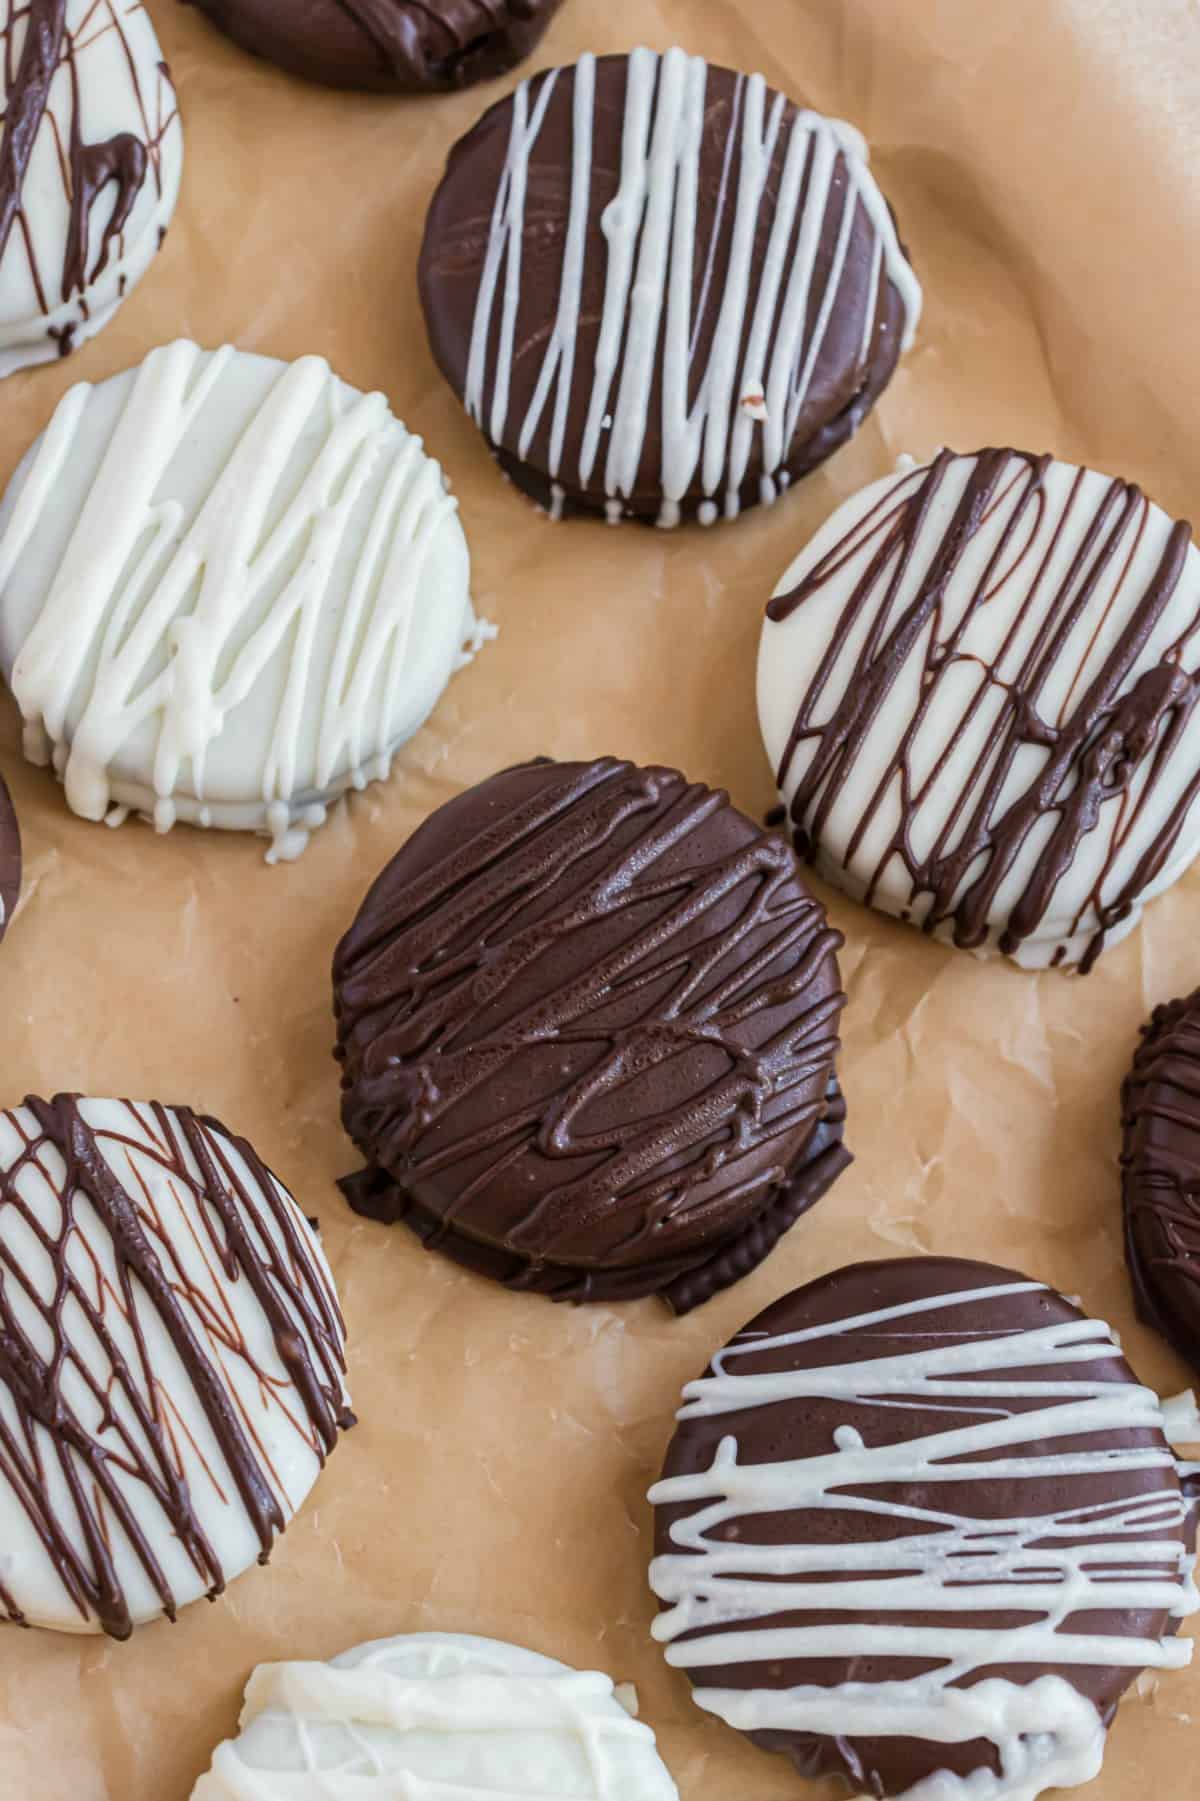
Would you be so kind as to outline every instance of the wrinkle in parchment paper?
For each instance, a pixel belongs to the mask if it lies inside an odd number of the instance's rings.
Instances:
[[[831,911],[847,936],[843,1071],[856,1164],[753,1278],[681,1322],[652,1304],[571,1312],[495,1289],[348,1213],[333,1184],[355,1161],[338,1127],[328,968],[334,944],[384,860],[427,812],[462,786],[524,756],[614,753],[678,764],[760,814],[774,798],[755,723],[753,676],[762,604],[806,537],[838,501],[909,453],[1004,442],[1086,460],[1136,479],[1184,517],[1200,491],[1194,320],[1200,315],[1200,23],[1182,0],[596,0],[567,0],[539,61],[674,42],[767,79],[863,129],[927,290],[919,341],[860,437],[777,508],[711,533],[549,526],[504,484],[427,356],[413,278],[425,204],[450,145],[506,86],[429,101],[361,98],[303,87],[242,56],[176,0],[147,0],[182,94],[187,155],[182,204],[160,260],[111,328],[70,362],[3,383],[0,479],[6,478],[71,381],[103,379],[178,334],[288,357],[318,351],[357,386],[381,389],[451,473],[474,554],[476,603],[502,634],[453,685],[389,783],[342,806],[297,866],[268,870],[254,841],[92,826],[69,816],[50,778],[22,765],[12,706],[0,704],[0,763],[21,813],[27,852],[26,900],[0,952],[2,1102],[63,1088],[190,1102],[247,1133],[322,1224],[351,1329],[351,1379],[360,1419],[267,1568],[127,1644],[0,1633],[0,1801],[184,1801],[214,1742],[233,1729],[246,1676],[263,1659],[325,1657],[366,1638],[423,1628],[493,1634],[635,1683],[685,1801],[818,1801],[830,1794],[700,1715],[650,1640],[648,1488],[664,1452],[680,1387],[743,1322],[786,1289],[847,1260],[929,1250],[994,1258],[1056,1283],[1118,1326],[1141,1378],[1174,1393],[1189,1374],[1134,1318],[1119,1249],[1117,1090],[1148,1008],[1200,981],[1200,871],[1149,909],[1144,927],[1084,980],[979,963],[835,899]],[[1093,1801],[1187,1793],[1200,1714],[1200,1669],[1148,1684],[1122,1708]]]

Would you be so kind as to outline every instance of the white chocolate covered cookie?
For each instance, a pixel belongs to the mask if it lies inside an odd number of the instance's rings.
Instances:
[[[656,1750],[653,1731],[630,1716],[606,1675],[579,1672],[521,1648],[477,1637],[428,1633],[377,1641],[335,1658],[331,1663],[285,1663],[258,1668],[247,1687],[239,1737],[219,1745],[210,1768],[193,1790],[192,1801],[395,1801],[654,1801],[677,1801],[677,1791]]]
[[[330,1272],[312,1225],[247,1143],[185,1108],[61,1096],[0,1113],[0,1619],[78,1633],[103,1631],[121,1640],[139,1625],[222,1589],[270,1549],[307,1496],[349,1415],[344,1378],[344,1329]]]
[[[999,950],[1029,967],[1078,963],[1084,970],[1137,925],[1145,902],[1176,881],[1200,850],[1200,560],[1187,525],[1175,523],[1132,483],[1009,449],[940,454],[928,466],[907,466],[852,498],[828,521],[780,582],[763,630],[758,681],[760,724],[798,847],[827,880],[865,902],[977,953]]]
[[[180,342],[155,350],[136,371],[70,391],[18,471],[0,508],[0,662],[25,720],[25,753],[35,762],[53,761],[73,811],[95,821],[136,811],[165,831],[177,821],[270,834],[272,861],[296,856],[336,795],[387,775],[395,752],[424,722],[479,631],[471,608],[467,545],[440,467],[392,415],[382,394],[361,395],[338,380],[319,357],[293,363]]]

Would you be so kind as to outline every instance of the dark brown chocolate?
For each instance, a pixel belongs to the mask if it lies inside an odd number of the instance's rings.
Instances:
[[[1142,1040],[1122,1089],[1122,1184],[1126,1256],[1139,1318],[1161,1334],[1200,1373],[1200,996],[1200,992],[1157,1008],[1142,1033]]]
[[[334,968],[345,1125],[370,1167],[344,1187],[355,1210],[383,1220],[404,1220],[427,1245],[496,1280],[563,1300],[613,1300],[659,1292],[680,1313],[747,1273],[850,1160],[841,1142],[844,1109],[833,1078],[841,994],[834,933],[782,836],[764,833],[719,794],[675,773],[606,759],[590,764],[531,763],[496,776],[437,810],[384,870],[338,950]]]
[[[182,1473],[174,1436],[186,1427],[187,1403],[179,1392],[157,1393],[154,1370],[126,1361],[107,1326],[108,1309],[120,1307],[142,1344],[144,1308],[151,1309],[169,1340],[217,1445],[266,1560],[286,1521],[276,1491],[278,1480],[225,1373],[192,1325],[211,1306],[212,1295],[190,1287],[182,1256],[169,1262],[148,1193],[122,1184],[108,1155],[120,1152],[120,1134],[89,1126],[76,1096],[62,1095],[49,1102],[31,1096],[24,1104],[36,1125],[27,1135],[19,1114],[9,1115],[24,1139],[20,1153],[0,1174],[0,1214],[11,1208],[18,1223],[0,1237],[0,1382],[9,1402],[0,1423],[0,1477],[28,1514],[83,1624],[93,1619],[114,1639],[127,1639],[134,1625],[118,1568],[118,1543],[132,1552],[168,1618],[175,1619],[176,1600],[124,1477],[132,1473],[157,1516],[165,1519],[212,1596],[223,1591],[227,1576]],[[213,1120],[154,1105],[154,1155],[180,1189],[195,1196],[210,1255],[254,1295],[294,1389],[293,1423],[322,1462],[353,1418],[343,1401],[343,1322],[301,1239],[306,1229],[250,1146]],[[52,1232],[19,1188],[21,1174],[32,1167],[55,1184],[62,1227]],[[43,1293],[12,1248],[25,1235],[42,1245],[55,1279],[52,1294]],[[14,1623],[25,1623],[14,1594],[0,1582],[0,1607]],[[136,1153],[147,1155],[144,1127],[124,1102]],[[107,1397],[106,1437],[100,1438],[90,1422],[98,1399]],[[74,1500],[69,1511],[52,1498],[64,1476]],[[238,1338],[230,1349],[252,1364],[250,1348]],[[250,1174],[245,1183],[228,1151],[236,1153]],[[116,1283],[99,1280],[112,1258]],[[64,1165],[61,1183],[54,1175],[56,1153]],[[237,1333],[231,1312],[224,1329]],[[279,1379],[262,1371],[264,1385]]]
[[[911,277],[885,206],[850,136],[744,76],[672,53],[664,60],[642,51],[536,75],[517,94],[496,104],[454,149],[428,217],[418,277],[434,358],[512,480],[555,518],[580,513],[674,524],[696,518],[707,524],[773,498],[850,438],[886,386],[914,320],[891,274]],[[674,104],[703,75],[703,99]],[[654,146],[643,189],[636,172],[649,144]]]
[[[214,24],[242,48],[308,80],[336,88],[405,93],[455,90],[505,75],[533,52],[563,0],[184,0],[206,14]]]
[[[802,1776],[842,1775],[858,1795],[903,1795],[937,1773],[1052,1771],[1064,1778],[1079,1740],[1085,1762],[1091,1713],[1045,1693],[1040,1719],[1006,1727],[994,1680],[1027,1686],[1048,1675],[1095,1704],[1095,1735],[1111,1718],[1138,1665],[1175,1662],[1171,1642],[1188,1602],[1195,1519],[1154,1397],[1139,1387],[1108,1327],[1017,1272],[944,1257],[861,1264],[823,1277],[773,1305],[741,1332],[688,1390],[656,1501],[656,1558],[651,1581],[664,1605],[655,1629],[715,1711],[735,1718],[761,1747],[788,1755]],[[996,1729],[963,1739],[950,1716],[957,1689],[978,1704],[977,1720]],[[1083,1632],[1096,1642],[1095,1662],[1044,1655]],[[888,1707],[891,1730],[872,1736],[847,1725]],[[931,1700],[949,1728],[941,1739],[919,1731]],[[802,1727],[760,1726],[769,1716],[804,1708]]]
[[[0,939],[2,939],[15,913],[20,897],[22,873],[22,850],[20,833],[16,815],[7,786],[0,776]]]

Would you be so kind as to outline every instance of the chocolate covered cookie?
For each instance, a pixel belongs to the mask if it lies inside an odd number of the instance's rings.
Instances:
[[[1139,1317],[1157,1330],[1200,1372],[1200,992],[1155,1009],[1122,1090],[1123,1133],[1122,1178],[1126,1254]]]
[[[850,1160],[841,1143],[844,1108],[833,1076],[841,1005],[835,933],[782,837],[764,832],[720,794],[671,771],[603,759],[591,764],[538,761],[499,774],[438,809],[383,871],[336,954],[334,973],[345,1125],[370,1167],[343,1186],[356,1211],[387,1222],[402,1220],[429,1246],[492,1278],[560,1300],[618,1300],[657,1292],[682,1313],[753,1269]]]
[[[275,1663],[259,1667],[248,1684],[238,1737],[221,1744],[190,1801],[301,1801],[301,1796],[388,1801],[565,1801],[678,1801],[677,1791],[655,1748],[653,1731],[632,1717],[610,1678],[594,1671],[582,1672],[513,1645],[461,1634],[419,1633],[369,1643],[325,1663]]]
[[[774,498],[851,436],[881,393],[919,322],[921,293],[858,132],[772,93],[760,76],[741,76],[674,48],[664,56],[642,49],[538,75],[492,109],[455,148],[430,210],[420,264],[421,293],[434,356],[508,475],[554,517],[579,512],[675,525],[688,518],[708,524]]]
[[[173,214],[182,174],[182,135],[175,93],[148,10],[142,5],[97,4],[97,0],[0,0],[0,376],[65,355],[104,328],[155,258]]]
[[[15,911],[20,897],[22,870],[22,846],[17,818],[6,783],[0,777],[0,939],[4,935]]]
[[[1001,952],[1030,967],[1077,963],[1083,971],[1137,926],[1145,903],[1177,880],[1200,850],[1200,560],[1188,525],[1172,521],[1132,483],[1013,449],[991,449],[964,456],[943,450],[929,465],[902,467],[840,507],[793,564],[771,600],[761,642],[758,694],[762,731],[800,853],[850,895],[976,953]]]
[[[485,637],[471,607],[468,545],[440,466],[392,414],[384,397],[347,387],[317,356],[287,364],[227,347],[212,352],[182,341],[154,350],[137,369],[70,391],[18,469],[0,505],[0,666],[24,718],[26,756],[54,768],[77,815],[116,824],[135,811],[163,833],[179,822],[270,836],[269,862],[298,857],[338,795],[389,775],[395,751],[422,725],[451,677]]]
[[[1135,1379],[1111,1330],[1053,1291],[1014,1272],[955,1259],[928,1257],[857,1265],[818,1279],[763,1312],[688,1386],[662,1479],[652,1493],[658,1533],[651,1582],[664,1607],[654,1627],[671,1663],[689,1673],[699,1706],[792,1760],[801,1776],[842,1775],[857,1796],[975,1795],[1033,1800],[1047,1788],[1084,1783],[1100,1770],[1109,1720],[1138,1669],[1183,1667],[1192,1648],[1174,1634],[1199,1604],[1192,1582],[1196,1518],[1169,1440],[1200,1430],[1193,1407],[1162,1403]]]
[[[61,1096],[0,1113],[0,1620],[126,1639],[135,1627],[221,1590],[257,1560],[262,1562],[311,1489],[350,1414],[344,1380],[344,1330],[331,1275],[313,1226],[247,1143],[186,1108]]]
[[[525,59],[535,48],[563,0],[190,0],[239,46],[297,75],[331,87],[405,93],[453,90],[501,76]]]

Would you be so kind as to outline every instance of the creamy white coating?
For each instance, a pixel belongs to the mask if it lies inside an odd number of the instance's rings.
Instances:
[[[697,207],[709,65],[677,47],[662,55],[640,48],[630,53],[619,191],[602,216],[607,258],[603,310],[578,468],[563,467],[587,245],[597,58],[588,54],[574,68],[571,192],[556,318],[530,407],[520,423],[518,453],[524,458],[552,402],[549,468],[552,490],[587,487],[602,457],[609,518],[616,523],[635,486],[650,422],[656,366],[662,364],[662,527],[678,525],[681,504],[699,470],[706,495],[704,522],[736,516],[757,433],[763,453],[762,501],[768,504],[786,484],[786,463],[840,290],[858,208],[875,230],[875,262],[864,312],[862,354],[865,366],[875,322],[881,279],[891,280],[903,298],[905,349],[915,337],[923,297],[883,196],[870,172],[867,145],[854,127],[806,110],[785,128],[786,100],[771,93],[761,75],[738,78],[738,122],[730,131],[718,213],[733,209],[729,266],[709,358],[689,405],[698,328],[714,270],[696,294]],[[534,91],[526,81],[513,96],[511,134],[477,297],[465,398],[469,412],[496,443],[508,424],[530,161],[561,71],[551,71]],[[764,268],[752,315],[748,313],[755,267],[757,227],[775,152],[786,129],[787,147]],[[825,217],[842,170],[841,222],[811,336],[805,337]]]
[[[348,389],[316,356],[289,365],[230,349],[206,352],[183,340],[152,352],[142,365],[97,387],[79,385],[66,395],[0,504],[0,660],[24,718],[26,755],[55,764],[73,811],[96,821],[121,808],[147,815],[162,832],[177,821],[271,834],[271,860],[296,856],[336,795],[388,775],[395,750],[424,723],[454,670],[488,635],[471,610],[467,545],[440,467],[392,415],[383,396]]]
[[[130,0],[65,0],[66,28],[59,60],[35,137],[21,189],[21,219],[13,226],[0,259],[0,376],[59,357],[64,347],[75,348],[102,330],[154,260],[175,208],[182,175],[183,139],[175,91],[147,8]],[[84,289],[63,293],[72,212],[65,155],[76,127],[83,145],[96,147],[128,134],[145,147],[148,168],[129,217],[100,267],[116,187],[112,182],[98,195],[89,213]],[[8,78],[15,78],[28,26],[28,0],[0,0],[0,119],[11,99]]]
[[[1025,1685],[994,1676],[964,1688],[950,1687],[987,1667],[1020,1665],[1179,1668],[1191,1661],[1191,1643],[1057,1630],[1066,1619],[1089,1610],[1162,1609],[1179,1620],[1200,1609],[1188,1551],[1165,1536],[1183,1523],[1186,1504],[1174,1479],[1149,1494],[1023,1518],[979,1517],[941,1503],[903,1508],[860,1491],[874,1484],[953,1484],[1175,1468],[1167,1448],[1080,1450],[1079,1435],[1137,1430],[1195,1434],[1195,1409],[1180,1398],[1166,1409],[1152,1390],[1088,1377],[1087,1367],[1120,1351],[1110,1327],[1084,1317],[986,1338],[971,1334],[931,1349],[780,1372],[738,1375],[737,1358],[887,1326],[919,1337],[920,1315],[1042,1290],[1042,1284],[1016,1282],[935,1295],[776,1337],[749,1334],[717,1354],[710,1373],[685,1387],[680,1421],[817,1398],[904,1408],[977,1398],[983,1418],[920,1438],[868,1447],[858,1432],[841,1427],[825,1456],[742,1465],[735,1436],[723,1438],[710,1469],[659,1481],[649,1494],[652,1505],[704,1504],[671,1528],[675,1550],[653,1560],[650,1585],[666,1606],[652,1627],[672,1664],[694,1673],[708,1666],[818,1658],[889,1657],[939,1661],[939,1668],[913,1679],[743,1690],[695,1687],[696,1703],[742,1731],[780,1730],[852,1738],[898,1736],[954,1745],[986,1736],[997,1746],[1002,1775],[983,1770],[965,1780],[944,1772],[911,1788],[901,1801],[1034,1801],[1047,1787],[1084,1783],[1099,1771],[1106,1734],[1099,1713],[1065,1678],[1053,1672]],[[892,1519],[910,1529],[877,1541],[760,1545],[723,1530],[754,1515],[828,1510]],[[758,1625],[767,1613],[818,1613],[833,1607],[875,1614],[872,1624]],[[1002,1630],[974,1627],[970,1615],[1003,1607],[1040,1617]],[[938,1615],[937,1624],[888,1623],[891,1615]],[[1034,1401],[1030,1410],[1007,1409],[1007,1401]]]
[[[512,1645],[470,1636],[425,1633],[378,1641],[339,1656],[330,1663],[287,1663],[260,1667],[249,1681],[238,1737],[217,1747],[210,1770],[197,1783],[190,1801],[678,1801],[677,1791],[656,1750],[653,1731],[631,1717],[606,1675],[583,1673]]]
[[[1053,732],[1080,706],[1123,629],[1130,624],[1167,549],[1174,522],[1142,496],[1076,621],[1047,656],[1045,635],[1100,563],[1115,515],[1104,512],[1113,484],[1106,475],[1050,460],[1035,502],[1026,466],[1014,458],[943,590],[940,606],[900,660],[897,675],[846,767],[824,783],[813,864],[822,877],[854,898],[920,926],[929,921],[933,903],[893,845],[905,818],[916,858],[953,853],[992,773],[1002,776],[990,813],[995,822],[1033,786],[1052,752],[1026,736],[1007,770],[1001,770],[998,738],[1012,691],[1038,679],[1037,716]],[[859,663],[898,629],[941,549],[979,458],[951,456],[903,567],[896,547],[899,518],[934,466],[910,461],[839,507],[783,576],[774,593],[784,597],[812,577],[814,585],[784,621],[765,620],[758,667],[758,709],[766,750],[777,774],[787,760],[780,792],[789,810],[821,747],[819,731],[863,682]],[[1081,961],[1098,938],[1111,948],[1137,927],[1145,903],[1177,881],[1200,851],[1200,803],[1188,800],[1181,830],[1162,868],[1138,885],[1134,872],[1177,811],[1200,767],[1195,720],[1163,755],[1142,756],[1127,787],[1111,791],[1055,882],[1043,918],[1006,953],[1028,968]],[[1122,698],[1159,665],[1200,673],[1200,551],[1190,546],[1177,587],[1119,684]],[[970,947],[979,955],[994,954],[1073,790],[1066,780],[1018,851],[988,909],[986,941]],[[813,731],[787,754],[800,709],[811,698]],[[1103,917],[1133,881],[1135,890],[1125,917]],[[960,902],[985,865],[977,858],[956,886]],[[933,923],[934,936],[952,940],[956,922],[949,916]]]
[[[47,1360],[61,1346],[61,1395],[93,1446],[104,1448],[111,1477],[150,1546],[179,1608],[201,1598],[210,1588],[184,1547],[155,1484],[160,1480],[142,1415],[161,1423],[199,1525],[228,1581],[258,1561],[261,1545],[187,1365],[140,1281],[126,1289],[110,1232],[81,1190],[68,1188],[63,1156],[46,1142],[31,1162],[26,1151],[41,1136],[34,1116],[25,1106],[0,1114],[0,1167],[11,1176],[23,1208],[0,1202],[0,1310]],[[215,1386],[230,1402],[286,1523],[300,1508],[321,1472],[322,1456],[292,1374],[282,1361],[267,1314],[243,1271],[229,1268],[213,1212],[197,1197],[205,1182],[172,1108],[160,1119],[150,1104],[87,1098],[78,1107],[116,1179],[136,1201],[139,1221],[177,1299]],[[39,1425],[27,1444],[8,1380],[0,1380],[0,1584],[29,1624],[76,1634],[100,1631],[95,1615],[81,1613],[20,1494],[26,1485],[39,1491],[85,1565],[93,1563],[72,1497],[73,1485],[92,1486],[86,1461]],[[344,1343],[333,1278],[319,1241],[292,1196],[272,1177],[269,1197],[233,1141],[203,1128],[217,1167],[249,1197],[237,1210],[253,1247],[294,1279],[276,1289],[298,1338],[318,1363],[314,1320],[299,1298],[320,1296],[337,1326],[337,1353]],[[160,1617],[163,1603],[110,1502],[101,1505],[118,1581],[135,1625]],[[55,1298],[63,1285],[54,1254],[66,1233],[65,1267],[86,1299],[68,1297],[55,1324]],[[179,1158],[196,1188],[178,1180],[170,1165]],[[294,1223],[290,1247],[276,1210]]]

